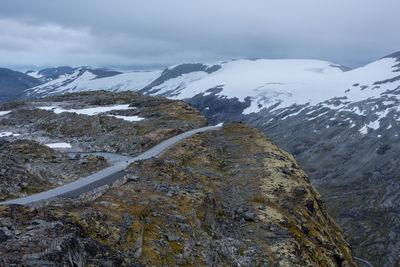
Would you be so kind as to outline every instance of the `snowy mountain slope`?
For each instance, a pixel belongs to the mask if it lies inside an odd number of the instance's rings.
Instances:
[[[76,70],[71,74],[62,76],[39,86],[26,90],[26,96],[41,96],[59,94],[67,92],[87,91],[103,89],[115,91],[134,90],[150,95],[161,95],[176,99],[189,99],[201,94],[205,96],[214,92],[215,96],[229,99],[236,98],[243,103],[249,98],[250,106],[244,110],[243,114],[258,112],[264,108],[284,108],[296,104],[309,104],[314,105],[335,97],[345,97],[350,101],[358,101],[378,96],[383,93],[397,89],[400,85],[399,68],[399,58],[396,53],[357,69],[346,71],[339,65],[324,61],[312,60],[270,60],[266,59],[250,60],[237,60],[219,63],[214,65],[194,64],[184,64],[171,67],[163,71],[139,72],[133,72],[117,74],[111,77],[100,78],[90,70]]]
[[[27,97],[37,97],[63,94],[68,93],[86,91],[103,90],[120,91],[135,90],[139,90],[159,76],[162,71],[146,71],[123,73],[112,71],[85,69],[76,69],[71,75],[62,75],[58,78],[38,86],[29,89],[24,92]]]
[[[109,77],[122,73],[117,71],[105,69],[98,68],[84,67],[75,68],[67,66],[62,66],[60,67],[48,68],[37,71],[28,71],[24,74],[26,74],[39,80],[43,83],[49,82],[60,78],[64,78],[70,75],[74,75],[75,71],[80,71],[80,73],[87,71],[97,76],[95,78],[102,78]]]
[[[61,76],[70,75],[75,72],[78,69],[67,66],[60,66],[62,67],[48,68],[37,71],[28,71],[24,74],[26,74],[37,79],[38,79],[44,83],[61,77]]]
[[[336,65],[329,62],[312,60],[239,60],[222,63],[219,70],[210,74],[202,72],[194,72],[169,80],[162,84],[147,90],[151,94],[163,95],[178,99],[184,99],[191,98],[199,94],[208,95],[209,89],[216,88],[220,89],[216,96],[231,98],[235,97],[242,102],[249,96],[252,105],[243,111],[245,115],[253,112],[257,112],[263,108],[277,107],[282,108],[297,104],[316,104],[335,97],[346,97],[350,101],[360,101],[387,91],[396,89],[400,84],[400,80],[392,82],[383,82],[391,79],[397,75],[392,67],[396,64],[396,58],[385,58],[361,68],[345,72]]]

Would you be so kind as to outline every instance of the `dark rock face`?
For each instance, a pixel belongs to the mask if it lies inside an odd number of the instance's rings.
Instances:
[[[0,102],[4,102],[12,100],[22,96],[25,89],[33,87],[41,84],[40,81],[30,76],[23,73],[4,68],[0,68]]]
[[[240,101],[236,98],[230,98],[220,97],[216,95],[223,89],[218,88],[212,88],[207,90],[208,94],[207,95],[201,94],[197,95],[192,98],[185,100],[186,102],[190,104],[197,109],[210,120],[211,123],[215,124],[220,122],[239,121],[243,117],[242,112],[248,107],[249,107],[251,102],[249,98],[246,98],[244,103]]]
[[[2,243],[6,241],[7,241],[8,237],[3,230],[0,229],[0,243]]]
[[[128,170],[140,177],[139,181],[130,181],[117,187],[112,188],[96,200],[89,202],[59,202],[35,208],[29,208],[13,205],[0,207],[0,227],[10,238],[0,244],[1,262],[4,266],[13,265],[130,266],[173,266],[177,265],[196,266],[237,266],[355,266],[349,246],[344,239],[340,229],[327,214],[321,198],[291,155],[281,150],[259,131],[239,123],[225,125],[222,130],[202,133],[182,141],[185,145],[178,145],[167,151],[160,158],[133,163]],[[281,172],[285,166],[292,170],[289,175]],[[169,194],[172,190],[177,194]]]
[[[219,65],[214,65],[209,67],[209,66],[199,63],[195,64],[182,64],[172,68],[165,69],[159,78],[156,79],[139,91],[141,93],[147,94],[150,92],[152,92],[152,88],[162,84],[167,81],[185,74],[198,71],[202,71],[210,74],[211,73],[216,71],[220,69],[222,67]]]

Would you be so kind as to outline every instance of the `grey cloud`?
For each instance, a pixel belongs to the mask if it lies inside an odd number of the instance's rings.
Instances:
[[[208,61],[242,57],[259,58],[312,58],[323,59],[351,66],[358,66],[400,49],[400,37],[397,33],[399,22],[397,13],[400,8],[399,0],[359,0],[347,1],[343,0],[331,1],[310,0],[294,1],[285,0],[277,1],[253,0],[241,1],[237,0],[201,1],[173,0],[168,1],[158,0],[137,1],[125,0],[109,1],[105,0],[65,1],[43,0],[21,0],[17,1],[1,1],[0,6],[0,20],[22,25],[25,30],[15,31],[5,28],[0,29],[1,36],[12,36],[14,40],[10,37],[0,40],[0,54],[11,53],[26,49],[24,53],[28,55],[25,64],[38,64],[119,65],[133,65],[172,64],[184,61]],[[4,63],[15,64],[8,55]],[[45,31],[46,27],[54,27],[55,31]],[[29,53],[35,47],[35,55]],[[6,63],[8,57],[11,61]]]

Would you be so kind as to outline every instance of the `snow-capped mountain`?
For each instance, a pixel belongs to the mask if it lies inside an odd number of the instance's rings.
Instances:
[[[101,90],[124,91],[141,89],[159,76],[162,71],[144,71],[125,73],[115,71],[100,69],[91,69],[86,67],[74,69],[72,73],[66,73],[60,74],[56,79],[51,79],[55,76],[39,76],[43,79],[44,78],[48,80],[48,81],[38,86],[30,88],[24,92],[27,97],[38,97],[85,91]],[[31,76],[36,76],[36,72],[34,73],[30,73]],[[39,71],[37,75],[40,75],[41,71]]]
[[[75,88],[76,84],[80,84],[86,80],[92,80],[112,77],[123,73],[117,71],[105,69],[94,68],[88,67],[84,67],[74,68],[65,66],[65,67],[48,68],[38,71],[27,71],[26,74],[41,81],[43,84],[37,87],[44,87],[48,92],[44,93],[49,95],[56,94],[61,94],[67,92],[67,89],[64,90],[64,87],[73,88],[73,90],[86,91],[85,88]],[[41,94],[40,90],[34,93],[37,96]],[[92,83],[92,87],[97,85]],[[57,92],[50,92],[54,90]]]
[[[183,99],[199,109],[213,123],[224,121],[240,120],[261,129],[280,145],[293,154],[310,175],[311,179],[326,200],[328,208],[344,229],[357,254],[382,266],[390,266],[399,261],[398,252],[400,248],[400,95],[400,51],[359,68],[351,70],[330,62],[315,60],[238,60],[208,64],[183,64],[149,72],[127,72],[103,78],[88,70],[79,70],[25,91],[27,97],[54,95],[72,92],[106,89],[115,91],[134,90],[147,95],[160,95],[175,99]]]
[[[237,60],[217,63],[213,65],[197,64],[184,64],[170,67],[162,71],[142,71],[122,73],[115,72],[110,75],[101,74],[91,69],[79,68],[70,73],[65,72],[53,80],[55,74],[44,76],[49,69],[29,74],[38,78],[46,77],[50,81],[39,86],[31,88],[26,91],[26,96],[41,96],[102,89],[117,91],[134,90],[150,95],[161,95],[176,99],[188,99],[200,95],[206,96],[212,94],[218,97],[228,99],[236,98],[241,102],[250,105],[243,111],[243,115],[259,111],[264,108],[270,109],[284,108],[296,104],[307,104],[314,105],[336,97],[346,97],[347,101],[358,101],[374,97],[382,93],[395,90],[400,84],[400,77],[399,54],[395,53],[358,69],[349,70],[339,65],[324,61],[312,60],[270,60],[266,59],[250,60]]]
[[[56,79],[60,78],[60,77],[72,74],[76,69],[68,66],[60,66],[62,67],[48,68],[37,71],[32,71],[32,70],[25,72],[25,74],[30,76],[39,80],[43,83]]]

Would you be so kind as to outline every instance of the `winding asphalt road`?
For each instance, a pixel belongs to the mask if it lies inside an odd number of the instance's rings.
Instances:
[[[360,262],[369,267],[374,267],[374,265],[373,265],[369,262],[368,261],[361,258],[359,258],[355,256],[354,257],[355,260]]]
[[[212,130],[217,130],[221,128],[220,124],[215,126],[209,126],[196,129],[180,134],[164,141],[136,157],[130,158],[127,160],[117,162],[112,166],[86,177],[65,185],[46,191],[21,198],[9,200],[10,201],[0,202],[0,205],[11,204],[31,205],[46,200],[61,198],[75,198],[84,193],[89,192],[99,187],[107,184],[111,184],[118,179],[123,177],[127,174],[125,170],[128,165],[135,161],[148,159],[154,157],[156,157],[168,148],[180,141],[197,133]]]

